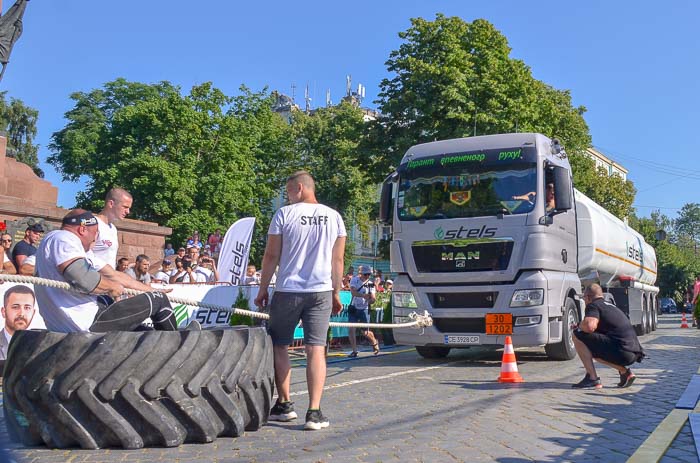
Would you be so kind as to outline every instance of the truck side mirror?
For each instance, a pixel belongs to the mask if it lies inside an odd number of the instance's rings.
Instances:
[[[380,202],[379,207],[379,221],[385,224],[391,224],[393,216],[392,204],[393,196],[393,185],[396,175],[395,173],[388,176],[384,181],[382,185]]]
[[[553,169],[554,190],[555,208],[556,211],[566,211],[573,208],[572,199],[572,189],[569,171],[565,168],[556,166]]]

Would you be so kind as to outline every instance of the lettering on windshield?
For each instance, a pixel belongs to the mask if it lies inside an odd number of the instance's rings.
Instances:
[[[521,148],[516,149],[506,150],[496,153],[491,151],[488,155],[482,152],[477,153],[457,154],[451,154],[414,160],[409,160],[406,165],[406,169],[427,168],[434,167],[438,164],[443,167],[455,164],[482,162],[487,160],[487,157],[493,161],[511,161],[523,159],[523,152]]]
[[[511,160],[522,159],[521,149],[517,149],[519,150],[511,151],[505,151],[499,152],[498,156],[498,160],[500,161],[505,160]]]
[[[468,154],[452,156],[445,156],[440,159],[440,165],[443,166],[451,164],[466,162],[481,162],[485,160],[487,154],[481,153],[475,154]]]
[[[408,162],[407,167],[409,169],[413,169],[419,167],[430,167],[434,165],[435,163],[435,159],[430,158],[432,159],[422,159]]]

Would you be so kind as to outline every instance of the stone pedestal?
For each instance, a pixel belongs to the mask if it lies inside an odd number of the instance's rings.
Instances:
[[[30,167],[6,156],[6,137],[0,137],[0,222],[4,221],[8,231],[14,237],[14,244],[23,238],[27,223],[40,222],[47,231],[60,228],[61,220],[68,210],[57,206],[58,189],[49,182],[36,176]],[[172,233],[172,229],[154,223],[127,219],[116,224],[119,230],[119,257],[129,257],[132,262],[138,254],[147,254],[155,266],[163,257],[165,238]]]

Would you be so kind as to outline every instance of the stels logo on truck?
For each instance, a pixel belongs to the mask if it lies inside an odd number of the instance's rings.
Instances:
[[[486,238],[495,237],[498,228],[487,228],[485,225],[480,228],[465,228],[460,225],[459,229],[444,230],[440,227],[434,231],[434,236],[438,239],[452,239],[475,238]]]
[[[643,259],[643,253],[641,249],[642,248],[636,248],[634,244],[630,245],[626,242],[627,256],[632,259],[640,263]]]

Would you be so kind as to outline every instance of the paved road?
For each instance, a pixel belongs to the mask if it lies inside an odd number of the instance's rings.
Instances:
[[[700,363],[700,330],[680,328],[680,316],[663,316],[659,330],[641,339],[650,358],[635,368],[638,380],[630,389],[617,389],[618,374],[605,366],[598,370],[605,386],[602,390],[573,391],[569,385],[579,380],[585,372],[578,361],[548,362],[541,350],[516,350],[520,372],[526,382],[519,385],[506,385],[496,382],[500,369],[500,353],[478,349],[455,351],[446,359],[437,361],[423,360],[411,349],[397,348],[375,358],[368,353],[356,360],[331,359],[323,408],[331,420],[331,428],[317,432],[304,432],[302,419],[295,423],[271,423],[261,430],[236,439],[222,438],[210,444],[186,445],[174,449],[112,450],[51,450],[43,448],[13,449],[18,462],[292,462],[469,462],[492,461],[508,463],[536,461],[623,462],[630,456],[673,408]],[[661,461],[668,462],[698,462],[687,424]],[[303,368],[294,368],[293,389],[298,412],[303,418],[307,400]]]

